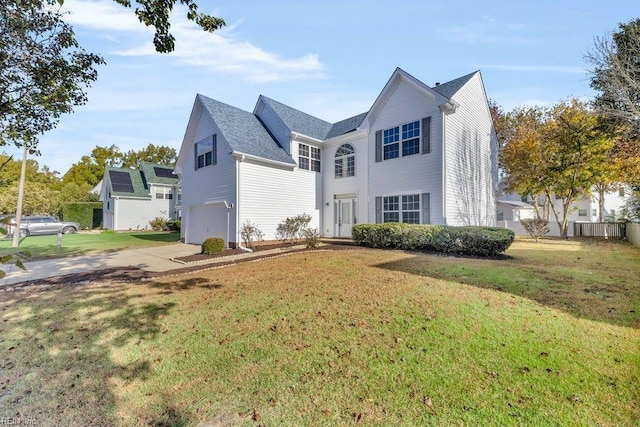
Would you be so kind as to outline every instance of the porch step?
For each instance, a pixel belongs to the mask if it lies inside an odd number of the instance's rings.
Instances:
[[[326,244],[345,245],[355,245],[355,244],[352,239],[346,238],[321,238],[321,242]]]

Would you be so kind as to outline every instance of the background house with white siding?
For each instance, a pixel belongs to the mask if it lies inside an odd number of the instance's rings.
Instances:
[[[267,240],[275,239],[276,226],[287,217],[308,212],[312,218],[310,226],[318,229],[323,236],[350,237],[353,224],[391,221],[459,225],[494,225],[496,209],[494,196],[497,174],[497,143],[480,72],[475,72],[441,85],[430,87],[398,68],[368,111],[332,124],[260,95],[252,114],[201,95],[196,96],[175,169],[181,179],[183,195],[182,236],[187,243],[200,243],[210,236],[222,237],[228,242],[240,242],[240,226],[247,221],[254,223],[263,231]]]
[[[180,191],[178,183],[178,177],[173,173],[173,169],[165,165],[155,164],[147,162],[140,162],[139,169],[107,167],[103,177],[99,200],[103,202],[103,228],[113,230],[137,230],[150,228],[149,221],[157,217],[171,220],[180,219]]]

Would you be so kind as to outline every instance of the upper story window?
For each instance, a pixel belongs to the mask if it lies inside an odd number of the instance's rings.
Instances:
[[[217,139],[215,134],[211,136],[199,141],[195,145],[195,170],[208,166],[217,164]]]
[[[399,126],[394,127],[383,131],[383,156],[384,160],[400,157],[400,152],[402,152],[402,156],[406,156],[419,153],[420,149],[420,121],[415,121]]]
[[[375,161],[379,162],[396,158],[418,154],[422,151],[423,155],[431,152],[430,142],[431,136],[431,117],[426,117],[420,120],[414,121],[390,128],[377,131],[375,138]]]
[[[395,127],[390,129],[384,130],[383,135],[383,141],[384,159],[386,160],[399,157],[399,127]]]
[[[355,176],[355,151],[354,147],[350,144],[343,144],[337,149],[335,156],[335,178],[344,177],[350,177]]]
[[[316,147],[305,144],[299,143],[298,150],[298,155],[299,159],[298,166],[301,169],[309,170],[317,172],[320,172],[320,149]]]
[[[158,199],[173,199],[173,192],[171,188],[167,187],[155,187],[155,198]]]

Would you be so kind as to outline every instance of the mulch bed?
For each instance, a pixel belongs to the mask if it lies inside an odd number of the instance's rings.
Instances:
[[[189,263],[225,257],[248,253],[240,249],[226,249],[220,254],[214,255],[196,254],[188,256],[180,257],[176,257],[175,260],[181,262],[185,263]],[[294,244],[284,243],[278,243],[274,244],[266,244],[258,245],[253,248],[254,253],[260,252],[272,249],[280,249],[287,250],[291,248]]]

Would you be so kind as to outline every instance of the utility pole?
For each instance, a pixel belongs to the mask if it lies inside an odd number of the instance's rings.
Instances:
[[[26,169],[26,165],[28,152],[28,148],[26,142],[24,147],[22,163],[21,168],[21,174],[19,184],[17,204],[15,219],[15,225],[13,230],[13,234],[12,247],[18,247],[20,235],[20,224],[22,212],[22,205],[24,192]]]

